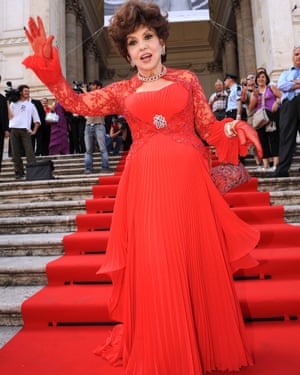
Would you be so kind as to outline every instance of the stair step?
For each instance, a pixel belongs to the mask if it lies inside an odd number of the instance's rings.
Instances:
[[[108,304],[111,293],[111,285],[102,284],[100,285],[77,285],[72,284],[65,286],[46,286],[22,304],[22,312],[25,327],[46,327],[50,325],[73,323],[91,323],[110,322],[111,320],[108,311]]]
[[[13,327],[11,326],[0,326],[0,349],[14,336],[20,331],[22,327],[20,326]]]
[[[70,186],[71,187],[60,187],[40,189],[32,189],[16,190],[0,191],[0,198],[1,204],[11,203],[16,202],[34,202],[55,201],[72,200],[85,199],[92,198],[92,190],[91,186],[76,186],[76,190],[74,187]]]
[[[21,314],[21,306],[23,302],[43,288],[40,286],[10,286],[6,287],[0,287],[0,326],[23,326],[23,320]]]
[[[57,284],[60,285],[69,284],[88,283],[111,282],[110,276],[105,275],[98,275],[96,274],[99,269],[103,263],[105,255],[103,254],[90,254],[88,255],[73,255],[63,256],[58,258],[47,264],[46,269],[47,274],[49,282],[49,285],[53,285]]]
[[[258,178],[258,187],[259,191],[271,191],[269,192],[285,190],[286,191],[291,190],[293,191],[299,189],[300,185],[300,176],[294,176],[296,177],[278,178]]]
[[[104,284],[94,285],[77,285],[71,284],[66,286],[47,286],[40,290],[29,299],[22,304],[22,312],[25,326],[30,327],[44,327],[51,325],[74,323],[90,323],[111,322],[107,309],[109,300],[111,293],[111,285]],[[300,298],[300,280],[262,280],[252,281],[241,281],[235,283],[244,318],[247,320],[266,320],[270,319],[279,320],[299,319],[300,315],[300,306],[297,302]]]
[[[272,248],[263,248],[255,249],[252,253],[253,257],[258,260],[259,264],[258,266],[253,268],[240,270],[235,273],[233,277],[237,280],[242,279],[253,279],[251,280],[260,279],[295,279],[299,278],[300,262],[300,243],[298,247]]]
[[[0,257],[0,286],[26,286],[43,285],[47,284],[46,269],[46,264],[51,261],[57,258],[56,256],[28,256],[26,257]]]
[[[48,256],[61,255],[63,252],[63,237],[69,233],[64,232],[60,233],[58,232],[56,233],[47,233],[45,236],[45,233],[37,234],[27,233],[29,234],[0,235],[0,256],[3,257],[34,256]]]
[[[280,319],[289,320],[300,320],[300,306],[299,302],[300,298],[300,280],[252,280],[250,281],[244,281],[236,282],[236,289],[241,306],[244,318],[248,320]]]
[[[276,224],[276,229],[274,225],[264,224],[254,224],[253,226],[257,228],[260,232],[261,236],[257,248],[276,248],[295,247],[299,247],[300,239],[300,227],[287,224]]]
[[[10,217],[31,216],[43,216],[47,213],[54,215],[60,216],[68,214],[69,215],[75,215],[86,212],[85,200],[73,200],[71,201],[56,201],[34,202],[12,203],[5,204],[2,208],[1,206],[0,217],[6,218]]]
[[[64,249],[66,254],[71,255],[82,254],[86,254],[105,253],[107,245],[109,235],[109,231],[95,231],[93,232],[77,232],[64,236],[63,241]]]
[[[11,233],[9,234],[17,233],[15,234],[28,233],[44,233],[44,234],[56,232],[74,232],[76,229],[76,215],[63,215],[59,216],[28,216],[16,218],[0,218],[0,234]]]
[[[287,200],[289,201],[289,204],[294,205],[299,205],[300,203],[300,190],[295,190],[293,191],[274,191],[270,192],[270,203],[273,205],[284,205]]]

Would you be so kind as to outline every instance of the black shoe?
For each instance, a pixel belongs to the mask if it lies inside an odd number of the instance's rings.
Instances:
[[[270,177],[279,178],[289,177],[289,173],[288,172],[284,173],[279,173],[275,171],[276,172],[272,173]]]

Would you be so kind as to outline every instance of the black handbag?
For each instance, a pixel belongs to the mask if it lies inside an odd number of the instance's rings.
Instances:
[[[26,180],[30,181],[37,180],[45,180],[54,179],[53,173],[54,169],[54,165],[52,160],[42,160],[44,161],[39,161],[31,163],[26,164]]]

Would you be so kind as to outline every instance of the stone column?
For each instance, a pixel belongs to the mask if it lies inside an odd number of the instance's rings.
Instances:
[[[86,74],[86,78],[87,82],[91,82],[95,79],[99,79],[99,67],[98,63],[96,59],[96,47],[94,42],[90,42],[85,44],[85,60]]]
[[[240,0],[240,13],[242,24],[242,35],[243,39],[242,43],[243,47],[240,51],[243,53],[243,65],[240,65],[240,70],[241,76],[244,76],[251,72],[255,72],[256,68],[255,46],[254,39],[253,25],[252,16],[251,5],[250,0]]]
[[[244,66],[245,66],[244,45],[244,40],[243,25],[241,15],[241,11],[239,1],[235,1],[237,2],[234,2],[234,11],[236,23],[236,27],[237,51],[238,64],[239,70],[239,74],[240,78],[244,77],[245,75],[245,71]]]
[[[67,0],[66,3],[66,49],[67,53],[66,58],[66,78],[70,84],[71,83],[77,79],[77,56],[76,49],[77,45],[76,30],[76,11],[71,0]]]
[[[238,74],[237,57],[236,44],[233,35],[230,33],[226,33],[228,34],[225,34],[223,42],[224,46],[223,57],[222,62],[223,60],[223,68],[224,72],[226,72],[234,74]]]
[[[80,16],[78,19],[77,17],[76,28],[76,39],[77,43],[76,50],[77,68],[76,70],[77,76],[76,80],[84,82],[84,76],[83,57],[83,45],[82,26],[83,19]]]

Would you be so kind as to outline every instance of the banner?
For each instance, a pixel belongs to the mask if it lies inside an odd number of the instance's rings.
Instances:
[[[168,20],[171,22],[180,22],[203,21],[208,21],[209,19],[208,0],[152,0],[152,2],[157,3],[163,11],[168,12]],[[104,13],[105,19],[104,26],[108,26],[110,17],[114,14],[115,10],[121,6],[126,0],[104,0]],[[146,2],[148,1],[144,0]]]

